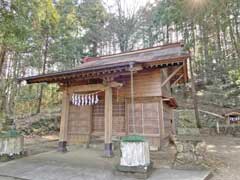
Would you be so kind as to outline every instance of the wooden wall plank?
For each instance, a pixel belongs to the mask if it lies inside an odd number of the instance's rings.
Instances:
[[[160,74],[159,70],[154,70],[156,71],[148,72],[139,72],[135,74],[134,75],[134,97],[143,97],[160,96],[159,90],[160,88]],[[124,78],[125,83],[124,86],[119,89],[119,96],[124,97],[131,97],[131,93],[130,95],[131,90],[130,77],[130,73],[129,76]]]

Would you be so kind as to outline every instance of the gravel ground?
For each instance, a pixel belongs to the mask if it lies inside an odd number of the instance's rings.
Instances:
[[[211,166],[216,169],[213,172],[213,176],[212,180],[240,180],[240,138],[229,137],[223,136],[217,136],[215,137],[205,137],[205,139],[208,145],[207,147],[208,155],[209,159],[211,159]]]

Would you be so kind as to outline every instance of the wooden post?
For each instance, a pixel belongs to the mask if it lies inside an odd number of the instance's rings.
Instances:
[[[68,127],[69,111],[69,94],[68,89],[64,89],[63,91],[62,104],[61,121],[60,125],[60,129],[59,142],[58,151],[62,152],[66,152],[67,150],[66,146],[67,144],[67,139]]]
[[[163,142],[165,135],[165,130],[164,117],[163,102],[162,96],[161,98],[160,96],[159,109],[159,116],[160,124],[159,122],[160,126],[160,147],[163,143]]]
[[[112,87],[107,86],[105,90],[105,104],[104,109],[105,107],[104,116],[104,124],[105,128],[104,135],[104,141],[105,145],[104,152],[105,157],[111,157],[113,156],[112,143]]]
[[[162,91],[162,81],[163,79],[161,78],[162,74],[160,70],[160,85],[161,83],[160,90],[160,94],[159,109],[159,118],[160,124],[159,122],[160,126],[160,147],[161,149],[164,142],[162,141],[164,141],[165,133],[164,116],[163,104]]]

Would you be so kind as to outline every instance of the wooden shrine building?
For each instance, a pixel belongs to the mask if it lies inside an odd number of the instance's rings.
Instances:
[[[187,69],[187,61],[190,56],[188,51],[185,51],[183,45],[179,43],[175,43],[156,47],[149,48],[123,53],[92,58],[87,57],[79,67],[71,70],[23,78],[28,83],[57,83],[63,93],[62,100],[62,111],[61,118],[59,150],[64,151],[67,144],[71,144],[88,143],[92,137],[100,136],[104,137],[105,149],[105,156],[112,156],[112,136],[121,136],[133,134],[143,135],[147,138],[150,144],[158,147],[175,131],[173,119],[173,110],[177,105],[175,99],[171,95],[171,85],[179,83],[184,83],[188,80]]]
[[[237,110],[234,110],[227,112],[224,114],[222,115],[224,116],[226,120],[226,124],[234,124],[239,125],[240,123],[240,111],[239,109],[235,109]]]

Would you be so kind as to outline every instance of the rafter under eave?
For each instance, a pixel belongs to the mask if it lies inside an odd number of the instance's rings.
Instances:
[[[171,72],[173,73],[169,76],[168,77],[162,84],[161,87],[164,87],[167,83],[168,82],[170,81],[173,76],[177,74],[177,72],[183,68],[185,66],[182,65],[180,66],[175,70],[173,71],[175,72]]]

